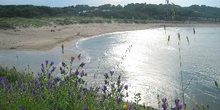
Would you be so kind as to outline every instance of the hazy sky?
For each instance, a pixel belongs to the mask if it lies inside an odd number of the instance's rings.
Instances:
[[[117,4],[125,5],[129,3],[143,3],[160,4],[160,3],[164,4],[165,2],[165,0],[0,0],[0,5],[16,5],[25,4],[40,5],[56,7],[70,6],[72,5],[85,4],[91,6],[97,6],[105,4],[109,4],[119,5]],[[209,6],[220,7],[220,0],[170,0],[170,2],[172,2],[178,5],[183,6],[188,6],[196,4],[199,5],[205,5]]]

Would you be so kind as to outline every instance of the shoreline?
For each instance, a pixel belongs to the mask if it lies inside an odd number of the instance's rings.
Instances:
[[[165,24],[167,28],[168,27],[173,27],[177,26],[180,27],[184,26],[193,27],[203,26],[220,27],[220,24],[210,24],[212,23],[205,24],[199,23],[201,24],[183,23],[159,23],[137,24],[129,24],[113,23],[107,24],[109,23],[104,23],[100,24],[96,23],[91,23],[89,24],[78,24],[59,26],[44,27],[36,28],[31,27],[27,28],[20,28],[4,30],[0,30],[0,50],[4,49],[7,50],[11,49],[22,50],[48,50],[60,45],[64,44],[65,48],[71,48],[72,42],[72,41],[77,40],[83,38],[91,37],[97,35],[116,32],[129,31],[142,30],[152,28],[159,28],[160,26],[162,29]]]

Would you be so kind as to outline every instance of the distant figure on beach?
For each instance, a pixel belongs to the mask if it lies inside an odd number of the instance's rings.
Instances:
[[[64,45],[62,44],[61,46],[62,50],[62,54],[64,54]]]
[[[168,40],[167,45],[170,41],[170,35],[168,36]]]
[[[193,33],[195,36],[195,28],[193,28]]]
[[[79,61],[81,58],[81,54],[80,54],[77,56]]]
[[[166,34],[166,25],[164,25],[164,28]]]

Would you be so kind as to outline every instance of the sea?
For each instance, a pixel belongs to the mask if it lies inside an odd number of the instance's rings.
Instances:
[[[206,107],[209,106],[210,110],[220,109],[220,92],[215,85],[215,81],[219,82],[220,86],[220,27],[197,27],[189,26],[187,27],[164,27],[133,31],[117,32],[104,34],[78,40],[72,42],[72,48],[68,49],[65,49],[65,54],[81,54],[81,59],[75,59],[76,67],[80,62],[84,62],[87,64],[84,68],[88,75],[86,79],[90,85],[95,85],[95,86],[103,84],[104,74],[114,70],[114,75],[122,77],[122,83],[128,85],[129,98],[124,99],[128,101],[135,101],[135,95],[139,93],[141,94],[141,99],[140,103],[157,108],[162,106],[157,104],[165,97],[167,98],[170,106],[175,105],[174,100],[178,98],[183,102],[182,95],[184,90],[185,102],[190,109],[196,108],[195,104]],[[41,69],[41,63],[45,63],[45,60],[54,61],[57,66],[61,65],[61,62],[66,62],[70,61],[61,52],[61,47],[58,46],[50,50],[46,51],[28,50],[29,51],[20,50],[0,50],[0,65],[4,67],[12,67],[14,66],[20,70],[31,71],[36,75]]]

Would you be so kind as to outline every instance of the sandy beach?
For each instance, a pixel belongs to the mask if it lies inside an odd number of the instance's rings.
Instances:
[[[196,25],[197,26],[199,24],[177,24],[173,23],[169,24],[161,23],[138,24],[123,24],[113,23],[109,24],[107,23],[99,24],[95,23],[97,24],[78,24],[62,26],[58,26],[44,27],[36,28],[32,27],[26,28],[20,28],[4,30],[0,30],[0,49],[9,49],[30,50],[47,50],[52,48],[56,46],[61,46],[63,43],[65,47],[70,48],[71,46],[72,41],[75,40],[86,37],[89,37],[106,33],[119,32],[124,31],[141,30],[151,28],[167,26],[192,26]]]

